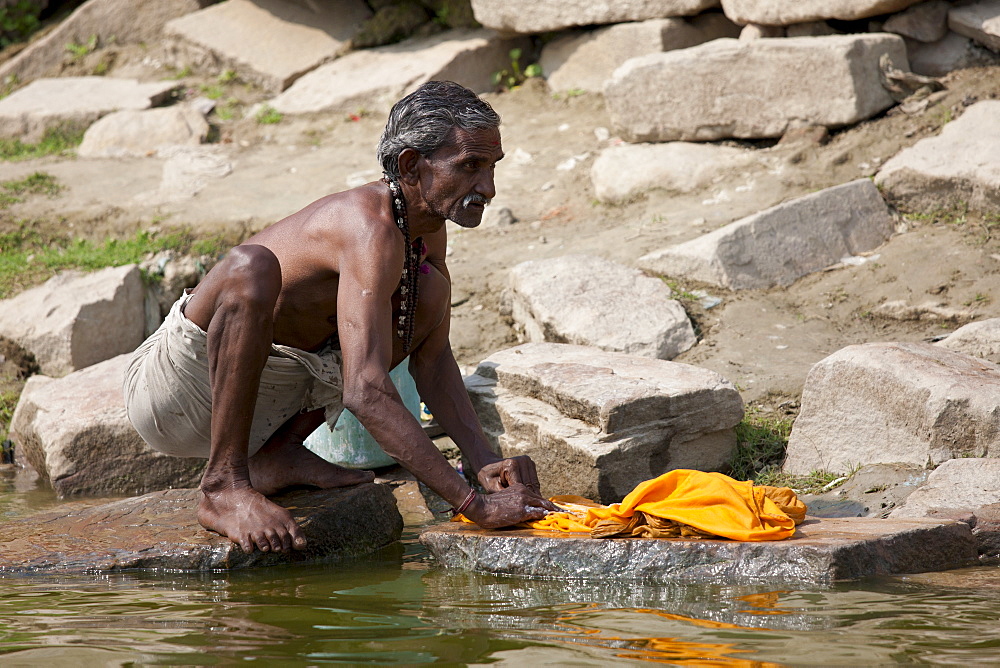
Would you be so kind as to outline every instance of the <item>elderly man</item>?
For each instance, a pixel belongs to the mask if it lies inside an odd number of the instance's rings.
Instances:
[[[208,457],[197,515],[203,526],[226,536],[246,550],[285,551],[306,546],[305,536],[288,511],[265,497],[293,484],[328,488],[371,481],[372,472],[348,470],[325,461],[302,446],[304,438],[325,420],[332,426],[346,406],[390,455],[461,512],[486,529],[537,519],[556,507],[540,496],[534,465],[526,456],[502,460],[491,451],[469,400],[449,343],[450,279],[446,264],[446,218],[468,229],[481,223],[484,208],[495,195],[494,167],[503,156],[497,113],[473,92],[451,82],[430,82],[395,104],[377,149],[384,179],[323,198],[267,228],[232,250],[195,289],[178,300],[162,327],[136,351],[124,380],[129,419],[153,448],[171,455]],[[388,373],[409,354],[409,368],[423,400],[471,464],[487,494],[479,496],[445,460],[401,401]]]

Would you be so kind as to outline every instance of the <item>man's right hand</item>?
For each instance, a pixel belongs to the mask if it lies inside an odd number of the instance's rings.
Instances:
[[[549,512],[560,512],[559,508],[533,490],[520,483],[515,483],[497,492],[483,495],[479,494],[464,514],[482,528],[492,529],[510,526],[527,521],[541,520]]]

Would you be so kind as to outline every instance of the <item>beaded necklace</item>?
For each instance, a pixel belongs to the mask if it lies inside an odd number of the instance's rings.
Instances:
[[[404,238],[405,255],[400,288],[400,314],[397,321],[397,335],[403,342],[403,352],[409,352],[412,343],[415,321],[415,314],[418,298],[420,253],[422,244],[422,238],[417,238],[411,244],[405,199],[399,186],[395,181],[386,175],[381,179],[389,187],[392,197],[392,206],[394,219]]]

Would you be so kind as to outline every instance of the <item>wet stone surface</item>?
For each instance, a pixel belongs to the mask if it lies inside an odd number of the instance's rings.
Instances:
[[[582,534],[566,534],[522,529],[488,531],[469,525],[450,523],[432,527],[421,533],[420,540],[444,566],[509,575],[545,578],[636,581],[651,583],[725,582],[739,584],[760,582],[823,583],[881,575],[945,570],[970,565],[977,557],[976,541],[968,524],[947,520],[884,520],[869,518],[809,518],[797,528],[796,535],[789,540],[757,543],[722,540],[649,539],[594,539]]]
[[[290,492],[272,499],[289,510],[304,529],[309,547],[287,554],[254,552],[248,555],[228,539],[202,528],[196,520],[197,489],[167,490],[96,506],[74,503],[0,525],[0,574],[40,572],[108,572],[135,569],[205,570],[245,568],[290,563],[324,562],[369,554],[399,539],[403,524],[391,490],[387,485],[366,484],[347,488]]]

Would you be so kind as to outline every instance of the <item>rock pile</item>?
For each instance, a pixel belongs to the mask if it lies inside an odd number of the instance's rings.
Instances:
[[[465,381],[481,421],[496,450],[505,456],[530,455],[535,462],[545,494],[575,494],[607,503],[619,500],[639,483],[676,467],[719,471],[730,459],[736,442],[733,429],[743,416],[743,403],[733,385],[713,372],[698,367],[562,344],[530,343],[497,353],[484,360]]]

